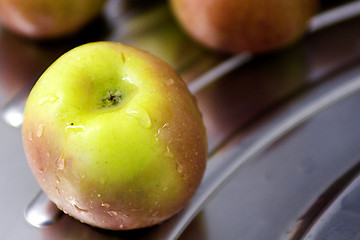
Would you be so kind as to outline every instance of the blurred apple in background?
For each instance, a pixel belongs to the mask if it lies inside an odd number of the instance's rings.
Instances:
[[[306,30],[310,19],[318,10],[319,0],[210,0],[169,0],[171,4],[173,11],[178,20],[188,33],[201,43],[216,50],[233,53],[244,51],[248,51],[258,53],[275,50],[286,46],[292,43],[302,36]]]
[[[32,90],[26,103],[22,132],[25,151],[30,167],[43,190],[54,203],[65,212],[84,222],[101,228],[119,230],[145,227],[160,223],[175,214],[187,204],[199,185],[205,169],[207,152],[207,140],[201,114],[194,98],[183,81],[166,63],[146,52],[119,43],[97,42],[80,46],[70,51],[54,62],[40,78]]]
[[[44,49],[37,45],[13,34],[2,31],[0,34],[0,94],[3,99],[2,103],[4,103],[15,96],[18,92],[26,86],[35,83],[36,80],[48,66],[50,60],[54,60],[49,57],[50,53],[49,49]]]
[[[26,87],[31,87],[50,64],[67,51],[82,44],[93,41],[98,41],[106,37],[108,33],[109,27],[104,18],[97,18],[95,20],[71,37],[48,41],[34,41],[23,37],[1,28],[0,29],[0,99],[3,104],[5,104]]]
[[[31,38],[44,39],[58,38],[72,34],[79,30],[101,13],[106,0],[61,0],[57,1],[45,0],[0,0],[0,20],[4,26],[12,31],[24,36]]]

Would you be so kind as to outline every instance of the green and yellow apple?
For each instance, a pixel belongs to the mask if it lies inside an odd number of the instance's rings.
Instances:
[[[0,20],[5,27],[19,34],[32,38],[45,39],[62,37],[74,33],[88,23],[100,13],[106,0],[58,0],[54,1],[48,0],[0,0]]]
[[[166,220],[185,206],[200,184],[206,166],[207,144],[205,128],[196,101],[181,78],[165,63],[149,53],[120,43],[104,42],[95,42],[76,47],[63,55],[46,70],[34,86],[26,103],[22,132],[25,153],[29,164],[42,189],[55,204],[66,213],[88,224],[105,229],[132,229],[150,226]]]
[[[179,22],[192,37],[201,43],[216,50],[233,53],[244,51],[259,53],[275,50],[286,46],[292,43],[302,36],[306,29],[310,18],[316,13],[319,4],[319,0],[220,0],[169,0],[171,4],[174,14]]]

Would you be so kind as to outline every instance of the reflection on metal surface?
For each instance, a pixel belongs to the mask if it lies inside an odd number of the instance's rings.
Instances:
[[[23,113],[27,97],[30,92],[32,86],[28,86],[18,93],[13,100],[6,105],[3,110],[2,113],[3,120],[9,125],[16,128],[20,128],[22,124],[23,118]]]
[[[336,8],[314,17],[311,21],[310,24],[309,28],[311,32],[320,30],[333,24],[336,23],[358,16],[360,13],[360,1],[355,1]]]
[[[12,108],[8,109],[5,109],[7,110],[3,112],[3,118],[6,123],[13,127],[18,128],[22,125],[23,117],[23,112],[22,114],[23,109],[21,110],[16,109]]]
[[[238,144],[230,149],[224,154],[220,154],[220,159],[211,159],[208,164],[202,183],[193,199],[186,209],[179,214],[163,224],[158,237],[162,239],[177,239],[190,222],[209,200],[216,191],[223,185],[230,180],[231,176],[235,173],[248,161],[256,155],[263,151],[278,139],[325,108],[345,98],[350,95],[360,91],[360,74],[347,82],[328,92],[322,93],[318,99],[309,102],[302,106],[293,113],[283,119],[281,115],[274,118],[262,128],[260,128],[252,134],[250,134]]]
[[[280,112],[276,112],[256,126],[247,124],[239,134],[238,127],[243,123],[232,115],[228,114],[232,119],[231,124],[235,127],[221,136],[220,140],[214,144],[212,153],[203,182],[198,192],[186,209],[171,219],[156,227],[142,230],[126,232],[111,232],[98,230],[76,221],[69,217],[64,216],[55,224],[61,215],[59,210],[47,199],[44,193],[39,193],[26,209],[25,216],[28,222],[36,227],[49,226],[40,230],[46,239],[62,239],[66,236],[70,239],[164,239],[178,238],[190,222],[217,191],[229,181],[236,172],[257,155],[265,150],[280,138],[325,108],[360,90],[360,77],[352,76],[342,83],[330,84],[325,83],[320,86],[306,86],[309,94],[313,98],[293,101]],[[225,91],[220,97],[230,95],[228,89],[233,88],[238,81],[238,75],[231,80],[223,78],[234,70],[241,71],[240,66],[253,60],[251,54],[245,53],[231,57],[214,54],[201,49],[177,28],[167,8],[157,6],[154,11],[150,10],[143,17],[133,18],[133,12],[129,12],[125,18],[114,17],[113,21],[123,21],[124,25],[120,26],[115,22],[112,26],[117,28],[109,36],[110,40],[120,41],[124,39],[129,43],[141,48],[148,48],[161,58],[169,62],[180,74],[188,84],[191,91],[197,94],[214,90],[207,87],[218,84],[220,80],[228,80],[228,88],[224,89],[220,88],[205,96],[219,97],[219,91]],[[264,69],[255,66],[241,76],[251,75],[248,80],[263,79],[250,86],[256,88],[258,83],[262,83],[263,93],[268,93],[276,90],[275,97],[269,97],[262,101],[253,101],[262,96],[256,94],[257,89],[247,95],[244,91],[234,92],[232,96],[221,102],[218,97],[214,102],[207,100],[211,104],[217,101],[215,107],[230,110],[228,103],[248,105],[256,114],[252,115],[244,111],[251,121],[259,115],[267,116],[268,112],[264,113],[264,103],[270,99],[270,103],[266,107],[279,101],[290,101],[294,96],[294,91],[304,87],[304,82],[308,80],[304,75],[309,74],[314,76],[312,80],[324,77],[330,71],[323,71],[319,74],[313,74],[313,69],[308,73],[303,65],[299,67],[301,61],[294,61],[288,62],[289,56],[274,55],[280,63],[275,66],[283,71],[265,71],[275,65],[267,65],[264,72],[260,75],[257,71]],[[319,14],[311,22],[310,32],[313,33],[336,22],[345,20],[359,14],[359,1],[354,1],[348,4],[327,12]],[[3,111],[3,119],[10,125],[16,127],[21,126],[22,112],[29,89],[25,90],[7,104]],[[332,72],[337,71],[347,64],[353,63],[354,59],[347,59],[339,65],[337,57],[329,59],[335,64],[329,64]],[[211,132],[210,138],[218,137],[220,131],[224,132],[222,126],[216,122],[219,131]],[[275,85],[267,84],[267,80],[279,80]],[[207,121],[212,121],[212,114],[205,115]],[[234,98],[240,93],[245,94],[245,98]],[[299,55],[295,54],[294,58],[298,60]],[[325,55],[318,52],[316,56]],[[240,81],[239,90],[243,87]],[[186,59],[180,56],[186,54]],[[247,102],[242,102],[247,96]],[[224,125],[230,122],[222,121]],[[219,121],[225,119],[220,116]],[[320,67],[316,66],[314,72]],[[298,83],[299,78],[303,82]],[[169,44],[163,45],[164,41]],[[273,79],[264,79],[268,77]]]
[[[360,233],[360,207],[359,203],[360,195],[360,175],[357,174],[356,178],[352,181],[342,193],[338,196],[334,202],[332,202],[324,212],[316,221],[310,228],[306,234],[300,239],[307,240],[321,240],[325,239],[328,240],[351,239],[359,239]]]
[[[42,191],[40,191],[25,210],[25,218],[29,224],[30,224],[36,227],[44,227],[50,225],[54,223],[59,219],[62,214],[56,206],[56,205],[52,203]]]
[[[324,238],[313,237],[315,236],[314,232],[319,232],[319,228],[321,228],[328,224],[329,219],[323,219],[325,218],[329,218],[329,216],[323,216],[328,215],[334,211],[334,201],[339,202],[342,197],[338,195],[342,195],[349,189],[348,184],[354,185],[354,182],[359,182],[355,184],[358,189],[360,189],[359,183],[360,179],[354,180],[356,177],[359,178],[360,168],[360,161],[355,166],[351,166],[351,168],[342,176],[338,179],[324,192],[307,212],[303,216],[298,222],[297,226],[295,227],[288,240],[297,240],[304,239],[309,240],[314,239],[325,239],[329,240],[328,236]],[[341,233],[340,234],[341,230],[339,230],[334,239],[352,239],[353,236],[349,238],[345,235]],[[347,221],[341,219],[334,219],[334,221],[341,225]],[[355,196],[358,198],[353,198],[357,203],[360,196]],[[360,234],[360,230],[357,230],[352,233]],[[357,218],[357,222],[360,223],[360,218]],[[354,207],[359,204],[352,202],[356,204]],[[360,215],[360,209],[358,209],[359,213]]]
[[[195,93],[218,79],[223,76],[232,71],[236,68],[242,66],[240,65],[244,64],[250,60],[252,56],[251,53],[244,52],[244,53],[239,54],[232,57],[222,62],[218,65],[213,68],[209,71],[200,76],[195,80],[189,84],[189,88],[192,93]]]

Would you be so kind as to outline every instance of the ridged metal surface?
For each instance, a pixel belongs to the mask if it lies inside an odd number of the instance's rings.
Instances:
[[[0,212],[0,239],[8,240],[23,239],[174,239],[247,239],[251,240],[286,239],[335,239],[327,237],[332,233],[345,237],[358,235],[356,217],[347,217],[338,205],[348,199],[345,213],[352,211],[357,214],[357,194],[350,194],[356,190],[360,155],[360,115],[358,108],[360,101],[360,1],[341,1],[333,3],[312,19],[308,32],[303,38],[288,48],[269,54],[257,56],[247,53],[231,56],[214,52],[204,48],[190,39],[178,26],[166,4],[160,1],[142,6],[138,1],[115,1],[110,1],[103,16],[74,38],[43,44],[25,40],[0,29],[0,103],[2,118],[0,122],[0,148],[2,163],[0,170]],[[24,104],[29,91],[42,72],[62,53],[82,43],[98,40],[120,41],[149,51],[169,63],[184,79],[195,96],[202,112],[209,140],[209,161],[203,183],[187,208],[171,219],[153,228],[122,232],[106,231],[92,228],[58,212],[40,191],[27,165],[22,148],[20,129]],[[340,227],[344,220],[349,221],[349,232]]]

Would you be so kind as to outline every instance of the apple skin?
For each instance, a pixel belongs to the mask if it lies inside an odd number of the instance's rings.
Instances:
[[[302,36],[305,31],[306,31],[309,19],[316,13],[319,4],[319,0],[224,0],[169,0],[174,14],[183,28],[196,40],[204,45],[216,50],[231,53],[238,53],[244,51],[248,51],[256,53],[261,53],[275,50],[286,46],[292,43]]]
[[[149,53],[120,43],[104,42],[96,42],[83,45],[67,52],[52,64],[43,74],[32,89],[25,106],[22,131],[24,150],[31,169],[42,189],[55,204],[66,213],[83,222],[100,228],[113,230],[143,228],[160,223],[175,214],[186,205],[199,186],[206,166],[207,146],[206,131],[196,101],[181,78],[164,62]],[[118,91],[122,93],[120,103],[112,100],[118,100]]]
[[[106,0],[78,0],[74,1],[70,0],[58,0],[54,1],[46,0],[0,0],[0,20],[5,27],[16,33],[30,38],[43,39],[49,39],[63,37],[72,34],[76,32],[98,15],[100,14]]]

